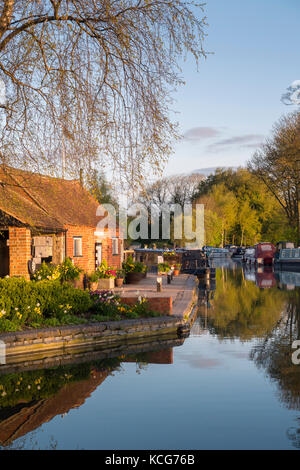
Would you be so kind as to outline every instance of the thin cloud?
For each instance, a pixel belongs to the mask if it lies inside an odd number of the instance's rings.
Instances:
[[[248,134],[244,135],[236,136],[229,138],[220,140],[208,146],[208,151],[220,151],[224,149],[239,146],[237,147],[252,148],[256,148],[262,144],[264,140],[264,136],[259,134]]]
[[[192,142],[196,142],[200,141],[204,139],[215,137],[219,135],[220,135],[220,131],[216,128],[212,127],[196,127],[194,128],[188,129],[184,134],[183,136],[184,140]]]

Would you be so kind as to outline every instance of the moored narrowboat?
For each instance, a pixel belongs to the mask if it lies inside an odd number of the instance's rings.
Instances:
[[[292,269],[297,271],[300,270],[300,248],[286,248],[288,249],[283,249],[279,252],[279,256],[276,260],[276,266],[278,266],[282,269]]]
[[[259,243],[255,245],[255,255],[254,253],[255,263],[258,265],[271,265],[274,263],[275,251],[276,251],[275,247],[272,243],[266,242],[262,243]]]

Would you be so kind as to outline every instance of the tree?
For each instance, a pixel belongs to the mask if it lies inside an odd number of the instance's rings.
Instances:
[[[265,185],[262,185],[259,179],[246,169],[242,169],[235,170],[217,170],[215,174],[200,182],[194,197],[194,202],[203,203],[205,207],[205,220],[209,217],[207,212],[212,211],[222,219],[225,232],[223,239],[224,243],[228,242],[246,244],[251,244],[256,243],[261,240],[273,242],[283,239],[291,239],[291,233],[285,213],[273,194],[268,189]],[[207,240],[218,239],[218,235],[209,233],[210,229],[219,233],[219,228],[218,224],[207,224],[207,219],[205,223]],[[222,236],[219,243],[222,244]]]
[[[117,210],[118,204],[116,199],[113,195],[113,190],[112,186],[107,181],[104,174],[95,170],[94,170],[87,176],[87,187],[89,191],[96,200],[101,204],[112,204]]]
[[[149,233],[151,233],[151,209],[159,219],[160,233],[162,233],[162,214],[165,209],[166,211],[166,215],[169,219],[169,214],[167,208],[170,210],[170,238],[169,242],[176,243],[181,245],[185,243],[185,239],[175,241],[173,236],[174,228],[174,213],[171,211],[172,205],[179,205],[183,211],[185,204],[191,204],[194,193],[199,184],[199,182],[204,176],[197,174],[191,174],[189,175],[178,175],[170,176],[159,179],[153,183],[146,186],[140,191],[134,201],[143,204],[148,211],[149,219]],[[151,240],[144,240],[148,244]],[[158,242],[159,238],[154,241]]]
[[[297,244],[300,244],[300,225],[299,214],[300,182],[300,112],[294,112],[283,117],[273,126],[273,135],[254,155],[252,159],[248,164],[249,169],[259,180],[263,182],[285,212],[290,224],[295,229]]]
[[[205,33],[205,19],[195,15],[196,3],[182,0],[31,0],[3,0],[0,12],[0,78],[4,80],[6,87],[6,103],[1,105],[5,113],[5,123],[1,137],[1,163],[20,165],[36,169],[44,169],[55,174],[61,174],[61,166],[57,163],[63,161],[66,174],[71,175],[78,174],[78,168],[92,169],[96,164],[107,165],[124,175],[132,182],[138,183],[136,176],[145,173],[149,168],[158,172],[170,153],[177,131],[169,116],[170,92],[183,82],[179,75],[178,58],[184,53],[191,53],[197,62],[205,54],[202,45]]]

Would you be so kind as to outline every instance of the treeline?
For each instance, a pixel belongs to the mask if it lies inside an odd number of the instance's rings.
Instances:
[[[137,197],[136,202],[141,202],[149,211],[152,204],[159,213],[165,204],[179,204],[183,208],[186,203],[199,204],[204,204],[205,244],[215,246],[223,246],[227,244],[244,245],[252,245],[260,241],[274,242],[281,240],[290,240],[297,243],[297,229],[290,224],[285,211],[277,199],[257,175],[244,168],[235,170],[229,169],[219,169],[212,175],[205,178],[199,175],[194,175],[170,177],[162,179],[147,187],[145,191]],[[173,232],[173,219],[171,213],[171,228],[170,239],[141,239],[137,242],[150,245],[154,243],[158,246],[171,245],[184,246],[187,241],[184,237],[180,240],[174,239]],[[149,219],[149,235],[151,232],[151,223]]]
[[[227,244],[252,245],[260,241],[266,241],[275,242],[282,239],[294,240],[296,236],[295,231],[289,225],[284,211],[277,200],[260,180],[246,169],[241,168],[236,171],[221,169],[201,182],[193,198],[194,203],[204,203],[205,211],[205,241],[206,245],[221,246]]]

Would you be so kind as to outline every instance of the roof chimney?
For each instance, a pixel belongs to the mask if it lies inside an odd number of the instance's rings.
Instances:
[[[83,185],[83,170],[81,167],[80,171],[80,175],[79,180],[82,187]]]

